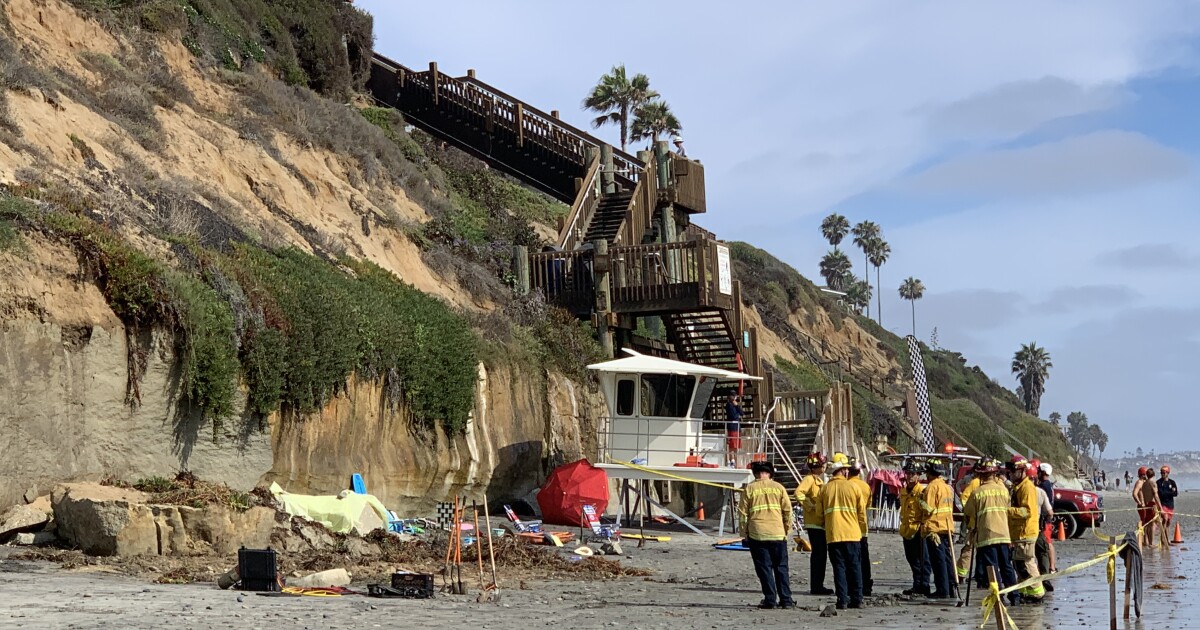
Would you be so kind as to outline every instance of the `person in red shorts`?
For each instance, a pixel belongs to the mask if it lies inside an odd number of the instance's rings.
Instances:
[[[1153,479],[1153,471],[1144,466],[1138,468],[1138,481],[1134,484],[1133,496],[1137,505],[1141,523],[1145,526],[1146,540],[1154,540],[1155,528],[1154,521],[1160,510],[1160,505],[1156,486]]]

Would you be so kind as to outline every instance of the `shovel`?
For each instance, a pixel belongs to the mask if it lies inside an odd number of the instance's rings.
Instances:
[[[462,521],[465,516],[465,498],[462,499],[462,507],[457,510],[459,516],[458,521],[455,526],[455,540],[456,544],[455,559],[455,571],[454,594],[462,595],[467,593],[466,588],[462,580],[461,570],[462,568]],[[456,496],[456,507],[458,504],[458,499]]]
[[[481,596],[481,601],[499,602],[501,597],[500,589],[498,585],[492,536],[492,529],[490,521],[490,514],[486,495],[484,495],[483,500],[487,541],[490,560],[492,579],[492,584],[485,588]]]

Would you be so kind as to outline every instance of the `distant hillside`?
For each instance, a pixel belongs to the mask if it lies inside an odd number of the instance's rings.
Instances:
[[[907,340],[882,328],[868,318],[850,313],[790,266],[765,251],[743,242],[730,243],[736,276],[741,280],[744,298],[752,304],[777,343],[762,353],[789,382],[804,388],[827,386],[833,379],[844,378],[854,384],[856,421],[860,436],[869,442],[884,434],[898,450],[910,450],[917,431],[894,412],[902,404],[912,378]],[[1015,394],[987,376],[978,366],[968,366],[966,357],[949,350],[934,350],[921,343],[936,430],[942,436],[977,451],[998,456],[1034,449],[1042,458],[1061,466],[1074,464],[1070,448],[1057,428],[1025,412]]]

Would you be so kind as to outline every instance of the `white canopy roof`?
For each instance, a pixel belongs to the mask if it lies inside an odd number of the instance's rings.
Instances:
[[[641,354],[625,348],[625,351],[632,356],[586,366],[590,369],[608,373],[635,373],[668,374],[702,376],[724,380],[761,380],[761,378],[742,373],[658,357]]]

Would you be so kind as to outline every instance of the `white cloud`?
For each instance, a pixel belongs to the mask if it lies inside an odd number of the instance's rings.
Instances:
[[[1091,194],[1184,177],[1192,171],[1192,161],[1189,156],[1161,145],[1140,134],[1120,131],[1103,131],[1023,148],[998,150],[971,154],[936,165],[898,184],[898,189],[923,194],[943,194],[972,195],[982,198],[1013,198],[1031,195],[1068,195]]]

